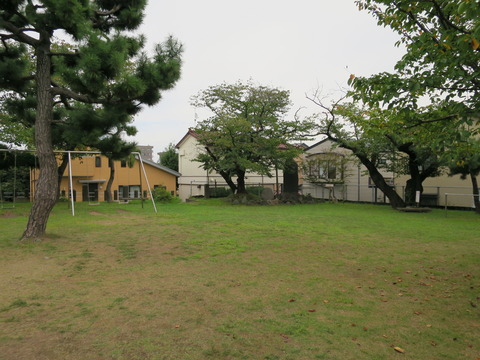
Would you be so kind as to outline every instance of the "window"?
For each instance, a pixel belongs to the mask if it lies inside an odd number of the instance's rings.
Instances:
[[[327,178],[330,179],[337,179],[337,168],[335,163],[330,161],[328,161],[326,166],[327,172]]]
[[[121,160],[121,167],[124,168],[128,165],[127,164],[126,160]]]
[[[141,197],[140,186],[138,185],[133,185],[129,186],[129,197],[133,199],[137,199]]]
[[[95,159],[95,167],[101,167],[101,158],[100,156],[96,156]]]
[[[309,175],[312,176],[317,176],[324,179],[337,179],[337,166],[335,162],[336,161],[326,160],[320,160],[310,164],[309,171]]]
[[[127,199],[129,198],[128,187],[129,186],[124,186],[120,185],[119,188],[118,192],[119,194],[119,199]]]
[[[140,189],[140,185],[120,185],[118,190],[120,199],[139,199],[141,194]]]
[[[304,165],[304,173],[307,179],[312,182],[323,182],[342,181],[344,173],[344,165],[345,161],[343,155],[332,153],[312,154],[306,161],[306,168]]]

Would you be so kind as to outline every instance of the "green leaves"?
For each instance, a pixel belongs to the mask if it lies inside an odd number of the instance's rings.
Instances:
[[[300,150],[292,146],[284,146],[294,141],[299,141],[308,138],[308,132],[314,127],[311,121],[287,120],[285,116],[290,106],[289,95],[288,91],[262,86],[255,86],[251,81],[244,83],[240,81],[234,84],[223,84],[209,87],[192,98],[192,106],[208,109],[213,114],[210,118],[200,121],[195,129],[199,136],[199,142],[207,148],[207,152],[199,156],[196,160],[202,163],[205,169],[214,170],[231,180],[232,176],[243,179],[246,172],[250,171],[269,176],[275,166],[282,167],[286,159],[293,159]]]
[[[376,17],[381,25],[386,26],[399,33],[402,43],[406,48],[406,54],[395,66],[396,74],[383,74],[384,87],[378,85],[378,75],[368,78],[358,78],[351,82],[354,88],[362,94],[362,99],[367,102],[394,104],[396,106],[409,106],[415,103],[420,96],[427,95],[446,97],[463,96],[462,101],[472,109],[479,105],[480,50],[480,7],[476,1],[461,0],[455,1],[424,1],[420,2],[383,0],[358,0],[357,4],[361,10],[366,10]]]

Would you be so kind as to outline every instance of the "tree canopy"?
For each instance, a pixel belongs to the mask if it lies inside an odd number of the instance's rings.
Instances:
[[[400,35],[399,45],[405,46],[406,53],[396,64],[394,73],[382,73],[368,77],[356,77],[352,75],[349,81],[355,89],[355,98],[360,99],[372,105],[386,105],[390,108],[397,108],[405,114],[413,113],[425,103],[444,108],[443,114],[436,119],[430,118],[427,122],[419,121],[411,126],[420,127],[432,122],[450,119],[455,126],[448,125],[449,133],[446,140],[444,128],[437,134],[432,134],[430,139],[436,139],[438,148],[455,170],[471,175],[474,194],[479,192],[476,177],[477,162],[470,152],[461,150],[464,144],[477,144],[480,128],[478,121],[480,113],[480,6],[478,1],[462,0],[453,1],[443,0],[408,1],[403,0],[356,0],[359,9],[367,11],[377,18],[378,24],[392,29]],[[480,212],[480,200],[476,209]],[[460,142],[452,141],[461,138]],[[455,154],[457,159],[451,159]],[[458,168],[457,163],[463,164]]]
[[[173,170],[178,171],[179,167],[178,160],[178,153],[176,149],[175,144],[171,143],[164,149],[165,150],[161,153],[159,161],[160,164],[169,168]]]
[[[0,87],[4,92],[2,99],[3,105],[16,120],[33,125],[35,129],[35,145],[41,170],[34,201],[24,238],[37,238],[43,235],[50,212],[58,196],[57,185],[57,166],[53,151],[53,144],[61,140],[68,144],[101,145],[109,137],[120,143],[119,130],[128,131],[132,117],[140,111],[143,105],[153,105],[161,99],[161,91],[171,88],[179,78],[180,72],[182,46],[171,36],[162,44],[156,46],[153,56],[149,57],[144,51],[145,37],[132,33],[141,23],[147,0],[90,1],[78,0],[69,1],[67,6],[64,1],[21,1],[5,0],[0,7]],[[57,45],[59,35],[69,39],[69,46]]]
[[[223,84],[209,87],[192,98],[192,104],[196,107],[208,109],[213,115],[198,123],[195,130],[199,135],[199,142],[205,147],[206,151],[198,156],[197,161],[201,162],[206,170],[212,170],[218,172],[224,179],[234,193],[246,193],[245,182],[245,173],[250,172],[271,176],[271,172],[276,168],[283,168],[286,160],[294,158],[300,150],[294,146],[290,146],[291,142],[307,139],[312,126],[311,122],[296,119],[290,120],[285,119],[290,108],[289,92],[281,89],[254,85],[251,81],[245,83],[240,81],[234,84]]]
[[[406,107],[416,107],[421,96],[428,95],[429,99],[457,100],[453,104],[467,105],[462,110],[478,111],[480,100],[480,7],[477,1],[463,0],[454,1],[448,0],[430,0],[418,1],[396,0],[356,0],[358,7],[369,12],[378,19],[378,24],[392,29],[400,35],[399,45],[405,46],[406,54],[396,64],[394,74],[382,73],[367,78],[351,76],[351,81],[356,90],[360,91],[363,101],[379,102]]]

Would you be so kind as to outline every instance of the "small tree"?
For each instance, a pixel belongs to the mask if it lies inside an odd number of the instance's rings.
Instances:
[[[307,138],[313,124],[309,121],[291,120],[284,119],[290,107],[289,95],[288,91],[262,86],[256,86],[251,82],[244,83],[240,81],[234,84],[224,84],[210,87],[194,97],[192,103],[195,107],[206,108],[212,112],[212,116],[198,123],[195,130],[199,135],[199,141],[205,148],[205,152],[199,155],[196,160],[200,162],[206,170],[213,170],[220,174],[229,186],[233,193],[246,193],[245,176],[247,172],[254,172],[264,175],[271,176],[271,171],[276,168],[283,168],[286,161],[294,158],[302,151],[296,147],[286,145],[293,141],[300,141]]]
[[[179,167],[178,162],[178,152],[177,152],[175,144],[171,143],[164,149],[165,150],[161,153],[159,161],[160,165],[162,165],[173,170],[178,171]]]

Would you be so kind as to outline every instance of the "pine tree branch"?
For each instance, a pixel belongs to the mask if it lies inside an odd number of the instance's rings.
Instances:
[[[50,52],[49,55],[52,56],[60,56],[69,57],[67,56],[77,57],[79,56],[78,52],[71,53],[65,52]]]
[[[52,86],[51,91],[53,95],[58,95],[62,98],[75,100],[83,103],[92,104],[118,104],[130,102],[134,102],[137,98],[116,99],[100,98],[96,97],[92,97],[88,95],[80,94],[76,92],[66,88],[60,86],[52,81]],[[140,102],[134,105],[137,109],[143,104]]]
[[[94,104],[96,103],[101,104],[111,103],[111,102],[104,99],[93,98],[87,95],[80,94],[73,91],[69,89],[64,88],[57,85],[52,82],[54,86],[51,89],[52,94],[61,96],[62,97],[68,98],[79,101],[83,103]]]
[[[34,47],[38,45],[40,41],[26,34],[25,35],[25,31],[30,31],[39,32],[35,29],[29,28],[19,28],[15,26],[15,25],[8,21],[4,21],[2,25],[6,30],[11,32],[11,34],[0,34],[2,40],[7,38],[14,39],[20,42],[25,43]]]
[[[97,10],[96,13],[97,15],[102,16],[109,16],[114,14],[119,11],[122,7],[123,6],[119,4],[119,5],[114,6],[112,9],[104,11]]]

